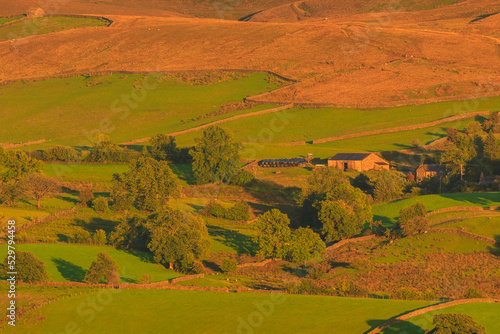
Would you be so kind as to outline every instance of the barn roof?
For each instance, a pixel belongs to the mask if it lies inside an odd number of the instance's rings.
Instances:
[[[359,161],[363,160],[372,154],[373,153],[337,153],[337,154],[329,158],[329,160],[350,160]]]

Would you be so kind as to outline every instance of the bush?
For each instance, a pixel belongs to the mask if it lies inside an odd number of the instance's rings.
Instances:
[[[241,170],[238,174],[235,175],[230,179],[230,183],[233,184],[240,186],[247,186],[251,184],[255,181],[255,177],[253,173],[249,171],[245,170]]]
[[[480,292],[473,288],[469,288],[464,292],[463,297],[467,299],[480,298],[482,298],[483,297]]]
[[[98,229],[92,237],[94,244],[103,245],[104,245],[107,243],[107,239],[105,231],[101,229]]]
[[[151,275],[147,274],[143,274],[139,280],[140,283],[143,284],[150,284],[152,282],[153,278]]]
[[[434,316],[433,323],[437,326],[428,333],[432,334],[486,334],[485,328],[477,324],[471,316],[464,314],[439,314]]]
[[[134,197],[127,194],[121,194],[115,195],[113,198],[113,202],[112,209],[115,211],[127,211],[131,209],[134,202]]]
[[[119,275],[120,270],[118,266],[114,260],[105,252],[100,251],[97,255],[97,258],[92,263],[84,278],[84,282],[97,284],[102,282],[113,285],[118,284],[120,280]]]
[[[226,210],[225,216],[224,218],[231,220],[244,221],[248,221],[250,218],[250,207],[246,202],[240,201],[239,201],[232,207]]]
[[[48,275],[45,268],[45,264],[40,260],[34,256],[31,252],[16,251],[15,258],[16,256],[15,269],[17,272],[16,279],[20,281],[32,283],[33,282],[44,282],[48,280]],[[1,274],[7,278],[7,272],[13,271],[9,269],[9,263],[10,259],[6,256],[3,263],[3,268]]]
[[[63,146],[57,145],[59,146],[52,147],[44,151],[43,150],[42,159],[48,161],[70,162],[79,160],[79,153],[73,148],[69,146]]]
[[[94,198],[93,192],[89,189],[87,188],[85,188],[79,192],[78,198],[78,202],[84,205],[88,206]]]
[[[71,236],[70,240],[73,244],[74,243],[86,244],[91,242],[92,240],[91,236],[89,232],[84,230],[80,230],[82,231],[78,231],[72,238]]]
[[[250,218],[250,209],[249,205],[245,202],[241,201],[237,202],[233,207],[229,208],[225,208],[220,204],[214,201],[210,201],[201,212],[206,216],[211,216],[219,218],[223,218],[231,220],[244,221],[248,221]]]
[[[235,259],[229,258],[225,258],[227,259],[224,259],[220,267],[223,272],[225,273],[235,271],[237,268],[237,262]]]
[[[108,199],[104,197],[97,197],[99,198],[95,198],[92,202],[92,207],[93,207],[95,211],[103,213],[107,211],[108,209]]]

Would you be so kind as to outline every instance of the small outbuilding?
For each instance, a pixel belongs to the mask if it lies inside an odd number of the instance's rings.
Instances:
[[[427,178],[430,178],[438,176],[439,177],[445,177],[446,175],[446,169],[443,165],[437,164],[422,164],[417,168],[416,173],[416,182],[420,182]]]
[[[337,168],[345,171],[346,170],[351,169],[360,172],[371,170],[389,170],[389,162],[388,162],[377,155],[373,153],[338,153],[328,159],[328,166]]]

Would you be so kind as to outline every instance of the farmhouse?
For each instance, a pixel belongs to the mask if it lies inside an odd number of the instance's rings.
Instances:
[[[361,172],[371,170],[389,170],[389,163],[385,160],[373,153],[339,153],[334,156],[328,159],[328,167],[335,167],[344,170],[352,169]]]
[[[417,168],[416,173],[416,182],[420,182],[426,178],[431,178],[436,176],[443,177],[446,175],[446,170],[444,166],[437,164],[422,164]]]

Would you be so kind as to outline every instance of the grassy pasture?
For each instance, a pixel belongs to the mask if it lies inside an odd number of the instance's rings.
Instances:
[[[97,313],[93,322],[87,323],[86,318],[75,314],[75,308],[93,294],[81,296],[51,304],[41,310],[47,320],[27,329],[21,327],[19,333],[37,333],[60,332],[68,322],[74,322],[86,333],[106,333],[111,327],[115,333],[236,333],[242,321],[248,322],[248,318],[258,318],[254,312],[258,312],[256,304],[272,303],[271,298],[279,302],[274,304],[273,311],[267,316],[262,316],[262,321],[257,328],[249,328],[260,333],[322,333],[331,332],[333,327],[337,333],[362,333],[382,323],[387,319],[404,312],[431,304],[430,302],[363,299],[297,295],[285,295],[273,296],[269,294],[239,293],[225,293],[194,291],[160,290],[123,290],[113,295],[112,302]],[[131,308],[134,316],[130,317]],[[244,333],[244,328],[238,331]]]
[[[472,303],[470,304],[466,304],[454,306],[445,309],[434,311],[421,315],[417,316],[393,326],[383,331],[384,334],[409,333],[420,333],[433,328],[432,321],[433,316],[442,313],[452,313],[467,314],[473,317],[477,323],[485,327],[489,334],[500,333],[500,322],[498,322],[498,314],[500,314],[500,304],[496,303]]]
[[[18,15],[20,16],[10,17],[0,17],[0,25],[2,25],[9,22],[20,19],[24,17],[23,15]]]
[[[0,26],[0,42],[35,35],[46,34],[66,30],[87,27],[92,27],[107,26],[108,22],[103,21],[98,19],[86,18],[56,17],[44,17],[40,18],[26,18],[18,22],[13,23],[9,25]],[[0,24],[8,22],[9,21],[1,21],[7,19],[0,19]],[[10,21],[21,17],[8,19]]]
[[[21,208],[0,207],[0,216],[5,217],[0,222],[6,221],[5,223],[9,220],[16,220],[16,226],[20,227],[21,226],[31,222],[36,218],[42,218],[48,216],[49,214],[48,212],[40,210],[29,210]]]
[[[119,74],[100,76],[82,76],[67,78],[50,79],[34,82],[20,82],[0,87],[0,105],[2,105],[0,126],[14,130],[2,133],[1,142],[23,142],[31,140],[45,139],[50,141],[36,147],[41,148],[58,144],[85,146],[89,146],[95,134],[105,132],[114,142],[123,142],[148,137],[157,133],[169,133],[194,127],[215,120],[243,113],[256,111],[273,107],[268,105],[260,105],[251,109],[235,111],[220,115],[192,121],[188,120],[217,111],[220,107],[229,103],[242,101],[245,97],[277,88],[277,84],[268,82],[269,75],[262,73],[254,73],[241,76],[229,75],[221,81],[204,85],[192,85],[188,82],[180,82],[174,78],[157,75],[145,81],[145,75],[125,75]]]
[[[403,261],[419,259],[423,254],[434,253],[473,253],[476,251],[488,251],[491,245],[485,242],[475,240],[468,237],[452,234],[437,233],[431,232],[429,233],[399,239],[394,242],[383,249],[374,252],[380,257],[376,257],[371,261],[383,263],[393,263]]]
[[[438,222],[440,228],[449,228],[462,230],[494,239],[500,236],[500,213],[487,211],[485,212],[452,212],[439,214],[439,217],[435,217],[431,216],[430,219],[431,224]]]
[[[31,252],[46,264],[46,268],[52,280],[58,282],[80,282],[84,279],[85,272],[96,257],[99,251],[105,251],[116,261],[121,270],[121,281],[134,283],[139,281],[140,277],[144,274],[148,274],[152,275],[154,281],[161,281],[180,276],[183,276],[160,265],[155,263],[150,254],[144,252],[132,250],[119,250],[112,247],[100,246],[94,246],[71,244],[18,244],[17,249],[21,251],[27,251]],[[0,250],[1,258],[4,258],[7,251],[7,245],[0,245]]]
[[[451,194],[429,195],[419,196],[408,199],[398,200],[386,203],[379,204],[372,207],[372,211],[374,215],[374,220],[381,220],[385,227],[393,227],[395,224],[398,216],[401,209],[412,205],[418,201],[424,203],[429,211],[433,211],[443,208],[459,206],[469,206],[486,207],[500,205],[500,193],[496,192],[491,192],[489,193],[459,193]]]
[[[128,171],[128,165],[122,164],[118,165],[106,164],[56,164],[46,163],[43,170],[46,175],[59,178],[65,181],[80,181],[109,183],[112,179],[112,175],[116,173],[122,173]]]
[[[379,108],[367,110],[344,108],[294,108],[281,112],[286,120],[285,124],[279,121],[274,121],[279,129],[284,124],[282,131],[276,131],[270,143],[284,143],[298,141],[310,141],[318,139],[370,131],[424,123],[467,112],[461,108],[456,108],[457,102],[441,102],[427,104],[388,108]],[[238,139],[243,140],[248,136],[252,134],[258,135],[263,126],[269,127],[276,114],[264,114],[248,119],[235,120],[226,124],[236,133]],[[500,106],[500,97],[487,98],[468,101],[478,107],[471,111],[489,110],[497,110]]]

